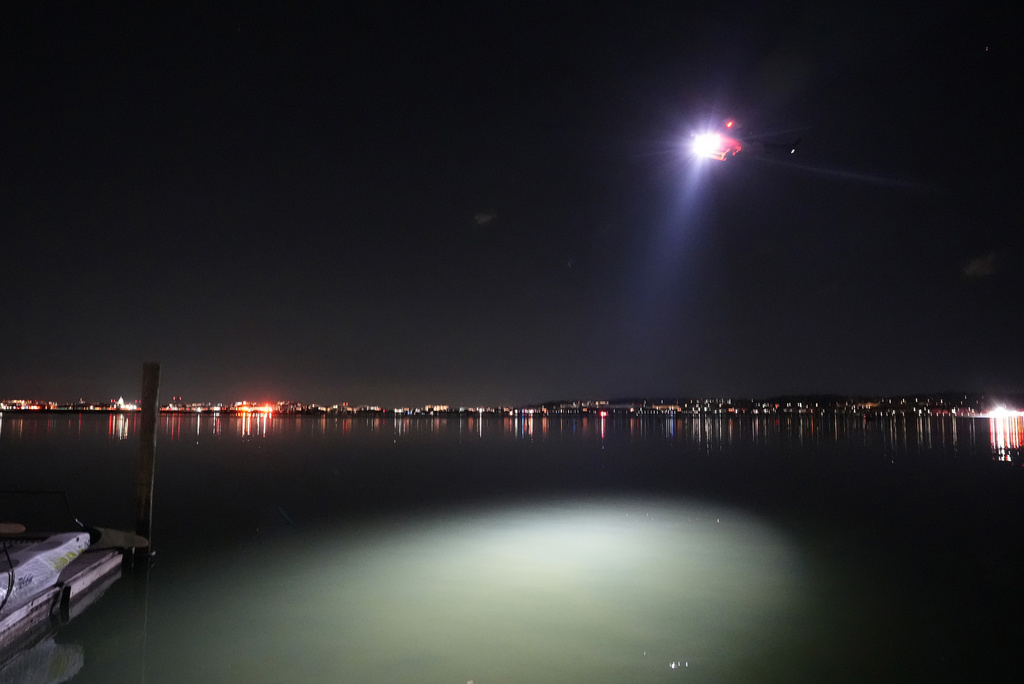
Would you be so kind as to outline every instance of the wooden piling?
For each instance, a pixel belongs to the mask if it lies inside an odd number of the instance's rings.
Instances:
[[[147,539],[151,539],[156,445],[156,425],[159,406],[158,401],[160,368],[159,363],[143,363],[140,444],[136,475],[136,533]],[[136,549],[136,557],[149,557],[150,549]]]

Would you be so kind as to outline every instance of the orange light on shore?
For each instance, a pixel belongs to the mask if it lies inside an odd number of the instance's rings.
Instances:
[[[262,413],[271,413],[275,410],[273,406],[269,404],[257,405],[241,404],[234,407],[236,411],[249,413],[253,412]]]

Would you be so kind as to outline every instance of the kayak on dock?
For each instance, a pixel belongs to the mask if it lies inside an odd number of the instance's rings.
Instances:
[[[2,553],[0,557],[0,616],[13,611],[35,596],[54,585],[62,570],[91,545],[92,541],[89,531],[81,531],[54,534],[39,538],[13,536],[1,539]]]
[[[65,492],[16,491],[0,493],[0,682],[11,681],[6,674],[13,657],[73,618],[99,597],[111,583],[121,576],[122,565],[129,550],[148,547],[147,539],[130,532],[88,525],[72,514]]]

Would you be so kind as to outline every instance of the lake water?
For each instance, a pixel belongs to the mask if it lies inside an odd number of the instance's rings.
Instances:
[[[253,417],[162,415],[159,422],[152,562],[149,571],[121,578],[91,607],[33,649],[48,682],[419,682],[491,684],[501,682],[791,682],[1014,681],[1024,667],[1019,648],[1024,626],[1024,497],[1020,419],[707,418]],[[65,490],[77,517],[97,525],[133,529],[134,461],[138,448],[137,415],[0,414],[0,480],[4,489]],[[28,661],[0,670],[0,681],[26,681],[33,671]]]

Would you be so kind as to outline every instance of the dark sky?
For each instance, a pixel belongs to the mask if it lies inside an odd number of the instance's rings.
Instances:
[[[750,3],[418,3],[405,7],[242,2],[188,10],[174,5],[13,2],[0,7],[0,331],[0,398],[135,398],[144,360],[163,364],[162,397],[201,401],[288,399],[324,402],[475,405],[640,395],[755,396],[802,392],[893,393],[955,389],[1024,391],[1022,144],[1022,26],[1014,4],[924,3],[771,3],[771,12]],[[692,133],[735,116],[749,142],[801,142],[795,155],[750,152],[724,163],[693,160],[686,145]]]

